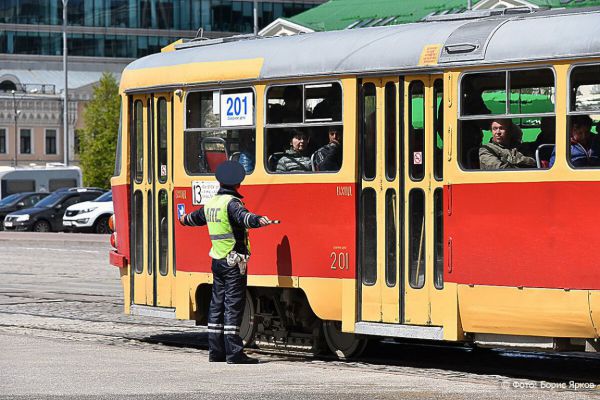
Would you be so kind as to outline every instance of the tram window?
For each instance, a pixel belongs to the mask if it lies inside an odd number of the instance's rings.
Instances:
[[[340,83],[326,83],[324,84],[319,84],[305,85],[305,122],[314,122],[341,121],[342,112],[341,107],[342,93]]]
[[[412,288],[423,288],[425,280],[425,254],[426,250],[425,220],[425,197],[422,189],[412,189],[409,195],[409,263],[410,261],[409,281]]]
[[[362,279],[364,285],[374,285],[377,280],[377,237],[376,192],[371,188],[367,188],[362,191],[361,223],[362,221],[361,238],[361,257]]]
[[[135,191],[133,198],[133,208],[132,213],[134,218],[134,222],[132,226],[133,246],[134,244],[133,263],[134,269],[136,273],[143,273],[143,258],[144,252],[143,233],[144,229],[143,200],[142,191]]]
[[[396,193],[394,189],[388,189],[386,192],[385,204],[386,222],[385,230],[386,234],[386,240],[385,244],[386,250],[386,268],[385,272],[386,276],[386,284],[390,287],[396,286],[397,276],[397,242],[396,238],[397,232],[397,226],[396,224],[398,220],[396,201]]]
[[[434,120],[433,154],[434,162],[434,176],[436,180],[443,180],[443,81],[439,79],[434,82],[433,100],[434,110],[433,108]]]
[[[363,85],[362,92],[362,119],[363,123],[362,136],[362,148],[363,178],[369,180],[374,179],[376,170],[376,130],[377,124],[376,101],[377,103],[375,85],[371,83],[367,83]]]
[[[495,114],[506,114],[506,72],[494,72],[492,73],[485,73],[469,74],[464,76],[461,82],[461,115],[465,116],[472,115]]]
[[[570,103],[569,112],[576,114],[568,116],[568,132],[570,144],[568,151],[569,165],[574,168],[600,167],[600,65],[586,65],[572,68],[570,80]]]
[[[225,130],[193,131],[185,133],[184,146],[184,160],[186,171],[190,174],[207,174],[214,173],[218,165],[223,161],[229,159],[238,161],[244,166],[246,173],[250,173],[254,170],[255,164],[254,160],[255,156],[255,129],[236,129],[234,130]]]
[[[596,111],[596,115],[600,109],[600,65],[591,65],[589,66],[581,66],[573,68],[570,79],[570,111]]]
[[[339,82],[281,86],[273,86],[268,88],[266,97],[267,101],[266,117],[267,121],[265,133],[265,166],[267,171],[281,173],[335,172],[340,170],[343,159],[342,143],[343,139],[342,112],[342,90]]]
[[[220,126],[220,104],[219,91],[205,91],[203,92],[193,92],[188,95],[186,101],[187,128],[214,128]]]
[[[409,128],[409,146],[410,168],[409,170],[411,178],[415,181],[419,181],[423,179],[425,170],[425,138],[424,134],[425,128],[425,112],[424,89],[423,81],[412,81],[409,87],[409,115],[410,119]]]
[[[168,173],[167,170],[167,128],[168,124],[167,115],[167,100],[162,96],[158,101],[157,123],[158,133],[158,164],[159,176],[158,178],[160,183],[166,183]]]
[[[207,174],[214,174],[218,165],[225,160],[236,160],[240,162],[247,173],[251,173],[255,166],[255,140],[256,134],[254,126],[254,94],[251,88],[243,88],[189,93],[186,99],[186,130],[184,136],[184,163],[187,173],[192,175]],[[166,120],[166,105],[165,107],[165,122]]]
[[[444,212],[443,205],[443,192],[441,188],[437,188],[434,193],[434,285],[436,289],[443,289],[443,278],[444,256],[444,242],[443,219]]]
[[[528,168],[548,168],[553,144],[555,143],[555,92],[554,75],[551,69],[522,70],[488,73],[476,73],[465,75],[461,82],[461,117],[459,123],[459,162],[464,169],[481,169],[486,170]],[[488,114],[507,114],[494,119]],[[508,82],[508,93],[505,89],[507,85],[501,81]],[[494,135],[491,129],[495,129],[498,134]],[[489,92],[490,87],[496,88]]]
[[[168,271],[168,237],[169,217],[168,196],[166,190],[162,190],[159,192],[158,217],[158,241],[159,239],[158,247],[159,255],[158,253],[159,268],[160,275],[167,275]]]
[[[267,92],[267,124],[293,123],[303,123],[303,91],[301,85],[291,85],[289,86],[278,86],[270,87]]]
[[[581,168],[600,167],[600,136],[598,136],[598,131],[600,127],[599,115],[578,114],[569,117],[568,126],[569,138],[570,144],[568,154],[569,165],[574,168]],[[551,161],[552,164],[555,161],[553,153]]]
[[[133,139],[135,159],[135,180],[137,183],[141,183],[143,178],[143,167],[144,169],[143,158],[144,151],[143,144],[143,104],[140,100],[136,100],[134,106],[133,121],[134,119],[133,128],[134,130],[133,135]]]
[[[385,162],[386,176],[389,181],[393,181],[396,176],[396,163],[397,127],[396,84],[392,82],[387,82],[385,88]]]
[[[554,78],[553,72],[549,69],[542,69],[540,70],[533,70],[513,71],[509,72],[510,98],[510,114],[529,114],[554,113],[554,101],[555,97]]]

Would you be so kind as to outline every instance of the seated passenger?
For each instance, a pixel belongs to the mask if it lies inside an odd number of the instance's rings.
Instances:
[[[307,155],[308,139],[307,134],[299,130],[294,129],[292,132],[292,137],[290,141],[290,147],[278,161],[276,169],[277,172],[285,172],[302,171],[300,172],[312,171],[311,161],[309,156]]]
[[[579,167],[600,166],[600,141],[597,135],[591,134],[591,129],[593,122],[591,118],[587,115],[578,115],[571,118],[570,143],[570,156],[572,167]],[[549,164],[551,168],[555,161],[555,151],[553,151]]]
[[[532,168],[536,166],[536,160],[526,156],[517,150],[517,146],[521,143],[522,131],[509,119],[496,119],[491,122],[492,137],[490,142],[481,146],[479,150],[480,169],[485,170],[491,170],[517,168]]]
[[[329,142],[328,144],[318,149],[314,154],[314,161],[317,171],[337,171],[340,169],[342,162],[342,127],[334,126],[330,127],[328,132]]]
[[[252,131],[248,132],[240,132],[239,141],[240,149],[240,153],[239,157],[238,162],[243,166],[246,173],[250,173],[254,170],[255,166],[255,159],[254,155],[255,151],[255,146],[253,140],[253,132]]]

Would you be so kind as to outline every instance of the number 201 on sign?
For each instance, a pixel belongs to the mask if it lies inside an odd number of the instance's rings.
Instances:
[[[221,126],[240,126],[253,125],[253,93],[237,93],[235,94],[221,94],[221,103],[220,107],[221,113]]]

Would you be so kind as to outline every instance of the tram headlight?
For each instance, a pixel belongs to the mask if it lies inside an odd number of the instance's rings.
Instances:
[[[29,220],[30,219],[30,215],[28,214],[24,214],[22,215],[18,215],[16,219],[17,222],[24,222]]]

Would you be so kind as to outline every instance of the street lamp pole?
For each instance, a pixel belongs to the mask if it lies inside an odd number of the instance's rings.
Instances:
[[[17,167],[17,163],[18,161],[17,157],[18,145],[18,113],[16,104],[15,91],[16,90],[11,91],[13,99],[14,123],[15,136],[14,145],[14,166]]]
[[[62,0],[63,8],[63,59],[64,81],[64,85],[63,118],[63,129],[64,163],[67,167],[69,162],[68,153],[68,148],[69,150],[68,141],[68,76],[67,53],[67,8],[68,0]]]

